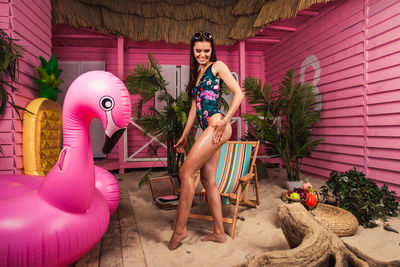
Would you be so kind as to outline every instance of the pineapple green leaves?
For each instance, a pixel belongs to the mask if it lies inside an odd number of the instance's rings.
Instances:
[[[55,101],[57,100],[58,94],[60,91],[57,87],[64,81],[58,77],[63,70],[58,69],[58,64],[55,55],[53,55],[48,62],[44,58],[40,56],[40,60],[42,64],[42,67],[35,67],[39,75],[39,79],[34,81],[39,87],[39,97],[43,97]]]

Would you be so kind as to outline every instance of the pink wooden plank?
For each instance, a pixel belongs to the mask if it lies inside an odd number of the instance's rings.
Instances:
[[[362,126],[364,125],[363,118],[360,116],[355,116],[357,117],[353,117],[333,118],[325,118],[322,120],[321,120],[314,125],[317,127],[336,126]]]
[[[369,26],[367,33],[366,38],[369,39],[381,34],[384,32],[391,30],[399,25],[400,25],[400,12],[396,12],[395,10],[397,9],[391,9],[389,10],[385,10],[388,11],[384,13],[380,13],[379,16],[376,16],[374,20],[369,19],[368,22],[368,28]],[[398,3],[395,5],[399,11],[400,9],[400,3]],[[376,23],[380,23],[379,24],[372,26],[372,25]],[[377,19],[379,17],[383,19]],[[389,16],[393,16],[394,17],[389,17]],[[390,14],[385,14],[388,13]]]
[[[394,160],[377,158],[369,158],[369,162],[368,164],[369,168],[374,168],[386,170],[391,171],[400,172],[400,164],[398,164],[398,160]]]
[[[396,27],[396,28],[380,34],[368,40],[367,47],[366,45],[367,50],[370,50],[378,46],[380,46],[386,43],[388,43],[397,40],[399,35],[400,30],[399,27]]]
[[[356,155],[360,156],[364,155],[364,149],[361,147],[352,146],[348,146],[337,144],[334,145],[325,143],[326,142],[321,142],[316,149],[316,151],[325,152],[327,152],[339,154],[343,154]]]
[[[400,82],[400,78],[395,78],[391,79],[382,81],[378,81],[373,83],[368,83],[368,85],[367,89],[369,94],[377,93],[382,92],[396,90],[400,89],[399,82]]]
[[[20,39],[29,40],[30,44],[31,43],[30,47],[34,46],[37,51],[41,51],[36,53],[39,55],[47,55],[51,54],[51,44],[50,40],[45,40],[48,38],[42,38],[44,39],[39,38],[41,32],[36,29],[31,25],[30,24],[27,28],[27,25],[24,20],[21,20],[25,18],[15,18],[14,21],[14,29],[13,27],[14,32],[18,34],[19,38]]]
[[[391,103],[382,103],[375,105],[369,105],[367,114],[370,115],[387,114],[400,113],[400,103],[398,102],[395,102]]]
[[[386,16],[385,17],[389,15],[386,13],[384,13],[386,8],[386,10],[393,7],[397,7],[394,5],[399,1],[395,0],[381,0],[379,1],[371,2],[369,3],[368,14],[369,19],[373,19],[373,16],[382,13]],[[399,10],[397,9],[392,9],[395,10]]]
[[[15,165],[14,166],[14,161],[13,157],[0,157],[0,170],[13,170]]]
[[[3,149],[3,154],[0,154],[0,162],[3,157],[10,157],[14,155],[14,152],[13,145],[1,145],[2,151]]]
[[[364,131],[363,127],[325,127],[323,128],[314,128],[313,130],[313,134],[318,135],[322,135],[326,136],[330,135],[353,136],[363,136],[364,132]]]
[[[375,71],[373,72],[369,72],[368,79],[368,83],[371,83],[379,81],[392,79],[394,78],[398,78],[400,69],[400,64],[398,64],[398,65],[380,70]]]
[[[363,100],[362,96],[358,96],[354,97],[351,97],[334,101],[324,101],[323,108],[324,106],[324,110],[326,110],[340,108],[355,106],[362,106],[363,104]]]
[[[331,171],[333,170],[337,170],[341,171],[344,170],[348,170],[357,165],[343,163],[331,161],[321,160],[317,159],[305,158],[302,164],[306,165],[317,166],[323,166],[323,168]]]
[[[391,138],[387,137],[368,137],[367,140],[368,147],[382,148],[395,149],[400,149],[400,138],[396,138],[392,137]]]
[[[393,102],[400,102],[400,93],[399,95],[398,91],[388,91],[390,92],[386,92],[369,95],[367,101],[368,105],[375,104]]]
[[[9,4],[7,3],[1,3],[0,6],[0,17],[8,17],[10,15]]]
[[[5,120],[0,120],[0,132],[8,132],[12,130],[12,120],[8,119],[8,120],[3,119]]]
[[[398,160],[400,157],[400,150],[396,149],[392,149],[374,148],[369,148],[368,151],[368,156],[371,158],[376,158],[387,159]]]
[[[397,114],[385,114],[383,115],[372,115],[368,116],[368,125],[371,126],[383,126],[400,125],[400,116]]]
[[[364,156],[344,154],[338,153],[328,153],[324,152],[314,151],[311,158],[314,159],[331,161],[339,163],[351,164],[358,165],[363,165],[364,161]]]
[[[341,145],[356,146],[361,147],[364,145],[364,141],[362,137],[346,136],[314,136],[317,138],[324,138],[324,143],[326,144],[337,145]]]
[[[398,186],[398,172],[396,172],[384,169],[379,169],[371,168],[369,177],[383,182],[391,183],[396,185],[397,184]],[[398,192],[399,195],[398,196],[400,195]]]
[[[398,53],[398,48],[400,44],[400,40],[395,40],[395,41],[388,43],[385,44],[381,46],[376,47],[372,49],[368,50],[367,59],[372,63],[374,63],[373,59],[379,59],[382,57],[393,54]],[[372,66],[368,66],[369,69]],[[391,59],[390,62],[391,64]]]
[[[331,110],[326,110],[328,111],[323,110],[321,113],[321,117],[322,119],[327,118],[339,117],[356,116],[361,116],[363,115],[363,111],[362,107],[349,107],[347,108]]]
[[[368,130],[368,136],[372,136],[391,137],[398,137],[400,133],[400,125],[398,126],[391,126],[381,127],[383,126],[377,127],[369,127]]]
[[[377,60],[369,61],[369,63],[367,69],[368,72],[371,72],[390,67],[394,67],[399,64],[400,60],[400,53],[397,49],[395,54],[387,54],[386,56],[382,56],[376,59]],[[400,39],[397,43],[397,47],[399,47],[400,43]],[[391,46],[394,44],[390,44]],[[384,48],[386,48],[385,45]]]
[[[14,174],[14,171],[12,170],[1,170],[0,168],[0,175],[10,175]],[[1,167],[1,162],[0,165]]]
[[[22,169],[23,167],[23,160],[22,156],[16,156],[15,158],[14,165],[15,163],[15,168],[18,169]]]
[[[0,145],[4,144],[5,145],[12,144],[13,142],[13,133],[11,132],[0,132]]]
[[[341,79],[339,76],[336,81],[332,81],[332,82],[318,85],[320,92],[323,92],[323,100],[331,100],[335,99],[351,97],[358,96],[363,94],[363,78],[362,74],[357,76],[345,79]]]

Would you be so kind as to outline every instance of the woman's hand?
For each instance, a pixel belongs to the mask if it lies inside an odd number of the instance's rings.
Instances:
[[[185,146],[187,142],[187,136],[182,136],[177,142],[174,146],[174,148],[176,148],[178,153],[185,153]]]
[[[226,127],[229,123],[225,116],[225,118],[221,120],[216,120],[211,126],[215,129],[213,138],[213,142],[216,143],[220,142],[221,139],[223,134],[225,131]]]

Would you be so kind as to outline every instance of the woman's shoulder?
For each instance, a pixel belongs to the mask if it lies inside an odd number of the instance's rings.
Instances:
[[[227,66],[223,61],[218,60],[213,63],[213,72],[217,74],[217,75],[222,72],[226,72],[228,71],[229,73],[229,68]]]

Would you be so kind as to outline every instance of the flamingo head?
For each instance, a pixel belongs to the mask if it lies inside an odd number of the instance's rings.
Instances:
[[[79,118],[85,120],[88,125],[93,117],[97,117],[103,124],[105,131],[106,139],[103,148],[103,153],[108,154],[112,149],[122,135],[129,123],[131,112],[131,102],[129,93],[124,83],[118,78],[111,73],[103,71],[90,71],[79,76],[72,84],[68,92],[64,103],[64,107],[69,104],[66,99],[74,99],[75,104],[80,101],[79,110]],[[74,87],[79,90],[70,90]]]

